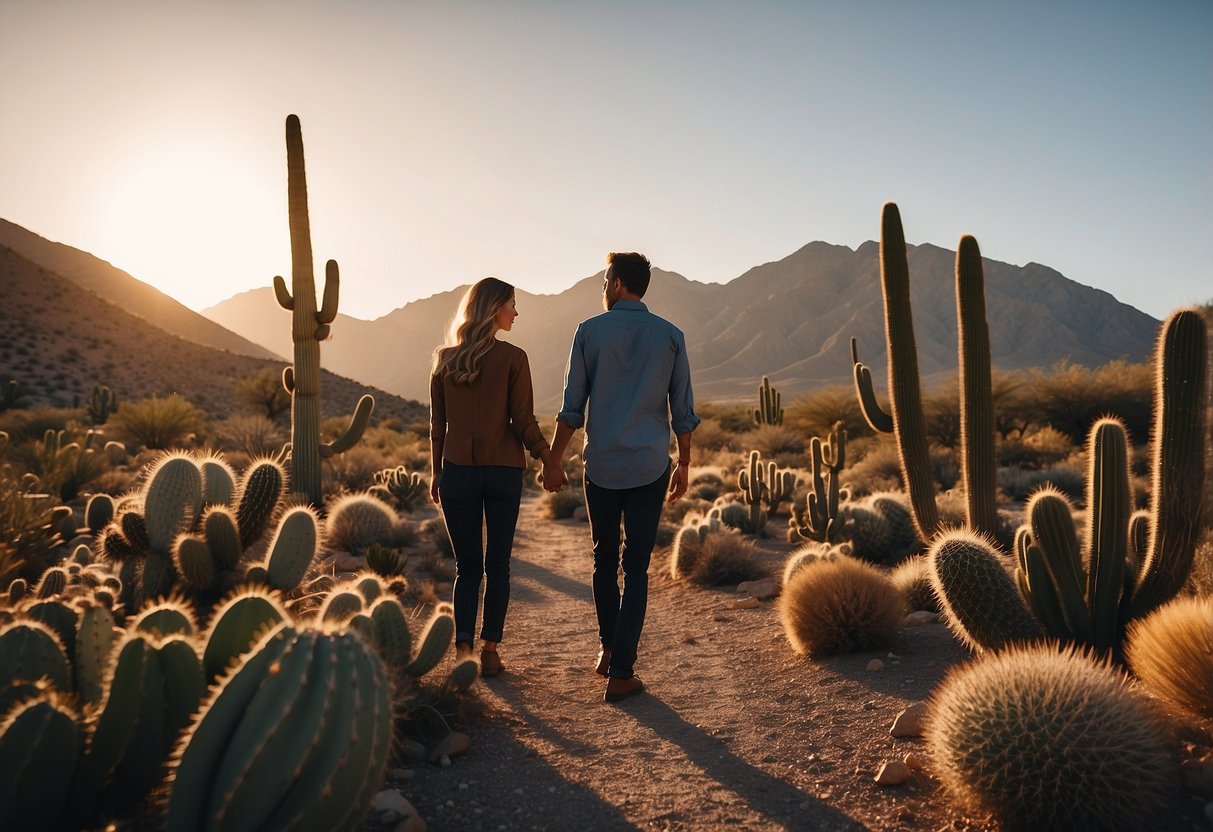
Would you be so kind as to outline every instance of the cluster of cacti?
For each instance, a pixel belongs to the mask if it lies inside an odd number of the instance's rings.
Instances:
[[[813,658],[838,653],[866,650],[891,645],[905,611],[902,595],[883,571],[871,565],[842,554],[809,556],[794,569],[785,570],[787,577],[779,602],[779,612],[786,638],[796,652]]]
[[[856,390],[865,417],[875,430],[893,431],[915,523],[922,539],[931,543],[933,582],[951,624],[974,649],[994,648],[1047,633],[1118,654],[1126,622],[1148,613],[1174,596],[1190,573],[1203,496],[1207,374],[1207,333],[1203,318],[1197,310],[1181,310],[1165,320],[1156,351],[1152,484],[1149,513],[1140,527],[1149,539],[1138,561],[1128,545],[1133,506],[1128,487],[1127,448],[1123,427],[1114,420],[1102,420],[1092,428],[1089,451],[1087,536],[1081,548],[1065,500],[1053,491],[1036,496],[1028,507],[1029,524],[1015,537],[1016,581],[1007,578],[1001,562],[1005,557],[991,543],[999,529],[994,480],[994,446],[989,347],[980,252],[973,237],[963,236],[956,258],[956,283],[961,399],[962,477],[966,503],[967,531],[942,533],[931,476],[909,298],[909,278],[904,239],[897,207],[889,202],[882,215],[881,264],[892,415],[884,413],[876,402],[870,371],[859,362],[852,342]]]
[[[1178,804],[1178,758],[1147,700],[1130,688],[1125,677],[1106,662],[1097,662],[1076,649],[1044,645],[987,656],[952,672],[934,693],[928,711],[926,736],[934,773],[951,793],[974,811],[991,814],[1007,830],[1132,830],[1173,828],[1168,821]]]
[[[796,475],[793,471],[779,468],[775,462],[763,464],[759,451],[750,451],[747,465],[738,473],[738,485],[741,503],[748,507],[748,516],[740,528],[747,534],[760,534],[766,526],[769,514],[775,511],[782,502],[791,500],[796,484]]]
[[[840,502],[849,496],[840,486],[841,471],[845,465],[846,433],[845,426],[840,422],[835,422],[830,437],[823,441],[820,437],[814,436],[810,442],[810,476],[812,488],[807,494],[805,511],[794,511],[789,524],[800,537],[824,543],[837,541],[842,528],[840,513]]]
[[[713,508],[706,517],[695,514],[688,514],[675,534],[671,547],[669,570],[671,577],[677,580],[686,579],[691,575],[703,552],[704,545],[710,534],[730,534],[730,527],[723,523],[720,508]]]
[[[753,412],[753,422],[758,425],[779,425],[783,424],[784,411],[780,404],[781,396],[779,392],[771,386],[768,377],[763,376],[762,381],[758,388],[758,406]]]
[[[828,533],[820,542],[838,547],[847,554],[868,562],[892,566],[898,563],[907,555],[921,548],[911,517],[897,493],[878,492],[857,500],[848,500],[840,505],[829,522]],[[805,511],[797,508],[789,520],[789,539],[817,539],[814,533],[805,534],[807,523]]]
[[[401,465],[392,468],[382,469],[374,474],[375,484],[368,490],[372,494],[394,506],[397,510],[410,511],[416,506],[417,502],[429,494],[429,483],[417,472],[409,473],[405,466]]]
[[[95,385],[85,406],[92,426],[100,426],[105,424],[109,416],[118,410],[118,394],[106,385]]]
[[[41,440],[35,446],[37,476],[40,488],[61,500],[69,500],[77,496],[83,486],[106,471],[112,463],[109,455],[102,449],[100,432],[87,430],[79,439],[73,440],[65,430],[48,429]]]
[[[291,396],[291,440],[290,461],[292,486],[315,506],[321,506],[321,460],[352,448],[362,436],[374,407],[374,398],[368,395],[361,396],[345,434],[330,443],[320,442],[320,342],[326,339],[337,314],[339,298],[339,274],[336,260],[327,261],[322,305],[317,309],[301,125],[297,116],[291,115],[285,120],[288,169],[288,203],[292,261],[292,281],[290,291],[281,276],[275,276],[273,283],[278,304],[292,313],[293,364],[284,370],[282,383]]]
[[[220,458],[210,457],[199,462],[185,453],[166,454],[149,469],[145,488],[115,508],[98,510],[114,514],[98,546],[107,559],[119,565],[126,589],[122,601],[130,609],[148,600],[165,596],[175,588],[212,598],[242,581],[253,580],[287,592],[299,586],[321,549],[318,515],[308,506],[296,506],[280,513],[264,559],[256,559],[251,551],[280,509],[287,478],[280,464],[267,458],[253,463],[238,483],[231,468]]]

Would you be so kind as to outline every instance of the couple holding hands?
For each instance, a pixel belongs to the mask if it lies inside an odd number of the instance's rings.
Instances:
[[[575,430],[585,428],[584,487],[593,551],[593,591],[601,645],[596,672],[607,678],[605,701],[619,701],[644,690],[633,669],[647,604],[648,570],[664,500],[679,500],[687,490],[691,434],[697,425],[684,338],[681,330],[649,311],[642,301],[651,277],[649,260],[637,252],[608,254],[603,289],[604,312],[578,324],[569,356],[562,404],[549,445],[534,414],[531,376],[526,352],[495,337],[499,331],[509,332],[518,314],[512,285],[490,277],[478,282],[464,295],[446,344],[436,350],[430,388],[431,420],[432,499],[440,505],[458,566],[453,592],[457,652],[471,653],[483,581],[482,676],[495,676],[504,669],[498,650],[509,599],[510,558],[521,497],[526,452],[542,462],[543,488],[554,493],[569,483],[561,462]],[[673,465],[669,457],[671,431],[677,438],[678,458]]]

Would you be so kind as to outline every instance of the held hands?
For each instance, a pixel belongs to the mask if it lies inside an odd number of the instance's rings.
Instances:
[[[559,459],[549,449],[542,457],[543,468],[539,479],[546,491],[553,493],[559,492],[568,482],[568,478]]]
[[[684,464],[677,464],[671,476],[669,487],[669,496],[667,502],[672,503],[681,498],[688,491],[689,477],[689,466]]]

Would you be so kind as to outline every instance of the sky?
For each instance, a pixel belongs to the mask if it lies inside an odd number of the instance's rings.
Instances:
[[[643,250],[657,266],[702,282],[724,282],[818,240],[854,247],[878,236],[882,204],[898,202],[908,241],[954,249],[963,233],[976,236],[986,257],[1014,264],[1042,263],[1160,318],[1179,305],[1213,300],[1213,1],[1020,0],[1016,2],[693,0],[393,1],[0,0],[0,216],[50,239],[91,252],[199,310],[290,273],[284,122],[292,112],[302,119],[317,281],[328,258],[341,265],[341,312],[369,320],[414,300],[494,275],[530,293],[556,293],[601,269],[608,250]]]

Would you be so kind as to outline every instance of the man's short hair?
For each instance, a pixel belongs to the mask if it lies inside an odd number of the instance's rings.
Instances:
[[[612,276],[620,280],[627,288],[629,292],[637,297],[643,297],[647,290],[650,281],[651,273],[649,260],[642,254],[634,252],[612,252],[607,255],[606,261],[612,268]]]

